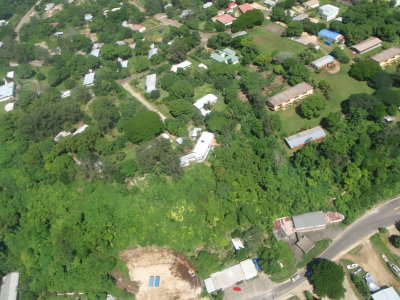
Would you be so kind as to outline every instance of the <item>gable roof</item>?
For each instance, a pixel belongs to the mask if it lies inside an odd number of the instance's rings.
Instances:
[[[246,12],[254,9],[254,7],[249,3],[245,3],[238,6],[239,10],[243,13],[247,13]]]
[[[305,93],[314,88],[306,82],[302,82],[282,92],[272,96],[268,99],[268,102],[274,106],[277,106],[298,96]]]
[[[398,55],[400,55],[400,48],[396,47],[391,47],[387,49],[380,52],[379,53],[372,56],[371,59],[379,63],[383,62],[389,59]]]
[[[324,138],[326,135],[325,131],[323,130],[321,126],[317,126],[317,127],[312,128],[298,133],[289,137],[285,138],[285,140],[291,149],[299,147],[306,144],[307,143]]]
[[[382,42],[379,38],[373,37],[369,37],[369,38],[362,41],[350,47],[352,48],[359,52],[362,52],[370,48],[378,45],[382,43]]]
[[[216,17],[216,21],[217,21],[223,24],[228,24],[234,21],[235,19],[235,18],[228,14],[224,14],[224,15]]]

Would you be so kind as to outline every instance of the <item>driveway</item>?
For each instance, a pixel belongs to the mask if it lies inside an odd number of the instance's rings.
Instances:
[[[340,235],[336,237],[327,250],[324,251],[320,257],[327,259],[334,260],[339,258],[357,245],[362,240],[374,234],[380,227],[388,227],[400,219],[400,216],[398,208],[400,207],[400,197],[398,197],[383,203],[368,211],[361,217],[345,229]],[[294,283],[289,280],[283,283],[264,291],[260,292],[257,290],[248,294],[240,299],[247,300],[264,300],[275,299],[288,294],[293,290],[302,284],[307,281],[305,274],[305,269],[296,272],[302,277]]]

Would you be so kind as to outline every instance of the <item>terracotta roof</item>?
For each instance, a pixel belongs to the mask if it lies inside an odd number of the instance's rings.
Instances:
[[[243,13],[247,13],[246,12],[254,9],[252,5],[248,3],[244,3],[244,4],[238,6],[239,10]]]
[[[233,8],[237,7],[237,4],[235,2],[231,2],[228,6],[228,8]]]
[[[138,30],[137,31],[144,28],[145,27],[139,24],[134,24],[133,26],[132,24],[132,29],[134,30]]]
[[[371,37],[358,43],[350,47],[360,52],[362,52],[370,48],[380,44],[382,42],[379,38],[373,37]]]
[[[395,55],[400,55],[400,48],[395,47],[391,47],[371,57],[371,59],[376,61],[379,63],[383,62],[391,58],[397,56]]]
[[[224,14],[224,15],[217,17],[216,20],[217,21],[223,24],[228,24],[234,21],[235,19],[235,18],[228,14]]]

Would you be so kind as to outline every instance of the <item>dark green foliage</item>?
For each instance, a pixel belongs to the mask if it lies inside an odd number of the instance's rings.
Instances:
[[[173,43],[168,49],[167,58],[171,63],[179,63],[183,61],[187,58],[187,51],[189,50],[187,46],[181,39],[176,39]]]
[[[380,101],[381,101],[386,105],[390,106],[391,105],[400,106],[400,91],[390,88],[379,88],[374,94],[374,98],[375,98]]]
[[[32,66],[28,64],[21,64],[23,65],[19,65],[16,74],[22,79],[28,79],[33,77],[36,73]]]
[[[325,99],[319,96],[311,96],[302,101],[298,107],[299,107],[299,112],[302,117],[309,119],[315,118],[319,117],[323,110],[326,108],[327,102]]]
[[[288,15],[283,7],[279,6],[276,6],[272,8],[271,16],[270,14],[271,21],[278,21],[282,22],[287,23],[291,20],[290,16]]]
[[[155,112],[144,110],[139,112],[133,117],[123,122],[123,126],[126,137],[131,141],[135,143],[139,143],[143,141],[149,140],[162,132],[164,126],[159,116]]]
[[[358,291],[363,297],[368,298],[372,295],[371,294],[368,286],[364,279],[360,276],[359,276],[352,274],[350,276],[351,280],[357,289]]]
[[[302,23],[298,21],[293,21],[289,23],[288,23],[287,27],[284,32],[283,35],[283,36],[288,37],[300,37],[304,29]]]
[[[223,112],[214,111],[207,115],[207,116],[205,121],[208,129],[212,132],[218,133],[222,134],[225,128],[226,130],[229,126],[229,123]]]
[[[293,86],[304,81],[309,81],[310,77],[310,71],[305,65],[299,64],[295,64],[294,66],[290,67],[286,74],[286,75],[288,79],[288,83]]]
[[[385,71],[381,70],[381,71],[376,72],[375,76],[368,81],[368,85],[373,88],[375,89],[384,88],[390,88],[393,84],[393,80],[392,75]]]
[[[232,32],[236,32],[244,30],[253,28],[254,26],[258,26],[262,24],[264,19],[264,16],[262,11],[257,9],[253,9],[241,15],[235,20],[233,22],[231,27],[232,31]]]
[[[168,107],[171,113],[174,117],[178,117],[182,115],[187,115],[191,116],[194,112],[194,108],[192,104],[192,103],[187,100],[181,99],[176,99],[178,100],[174,100],[168,103]]]
[[[158,13],[163,12],[164,5],[162,0],[154,0],[152,1],[146,1],[145,4],[146,13],[151,16]]]
[[[334,57],[341,63],[348,64],[350,60],[346,54],[341,48],[337,47],[336,47],[331,51],[330,55]]]
[[[205,251],[200,251],[196,258],[193,261],[196,267],[199,276],[204,278],[214,272],[220,269],[220,265],[221,263],[218,257],[219,256],[215,254],[211,254]]]
[[[109,129],[114,127],[114,125],[120,117],[117,107],[107,98],[100,98],[95,101],[90,105],[90,109],[93,117],[97,122],[98,125],[101,130],[105,131]]]
[[[380,65],[376,62],[372,60],[364,60],[353,64],[350,69],[349,74],[353,77],[358,80],[369,80],[375,77],[378,71],[382,70],[381,69]]]
[[[391,235],[389,239],[392,245],[396,248],[400,248],[400,236],[398,235]]]
[[[338,299],[343,298],[345,290],[342,285],[344,280],[344,273],[343,268],[332,261],[321,259],[314,263],[311,268],[311,272],[310,281],[314,287],[314,291],[318,296],[323,297],[327,296],[332,299]]]

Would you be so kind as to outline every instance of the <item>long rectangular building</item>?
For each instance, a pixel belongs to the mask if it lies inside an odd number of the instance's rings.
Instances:
[[[301,232],[314,230],[321,229],[325,228],[326,224],[325,214],[321,211],[316,211],[318,212],[311,212],[303,214],[293,216],[292,218],[294,226],[297,232]]]
[[[0,291],[0,300],[16,300],[17,298],[17,289],[19,281],[19,273],[17,272],[12,272],[3,277],[1,286]]]
[[[381,45],[382,41],[378,38],[374,37],[371,37],[358,43],[350,47],[353,50],[357,53],[360,54],[362,54],[377,48],[382,46]]]
[[[205,285],[208,293],[211,293],[228,287],[233,285],[238,282],[251,279],[257,276],[257,270],[252,260],[248,259],[243,261],[236,265],[230,267],[222,271],[211,274],[210,277],[204,280]]]
[[[187,166],[192,162],[204,162],[207,157],[209,153],[213,148],[213,144],[214,140],[215,137],[213,133],[208,132],[204,131],[201,135],[194,148],[192,152],[180,158],[182,168]]]
[[[276,111],[281,109],[285,109],[289,105],[293,104],[293,103],[313,94],[313,87],[306,82],[302,82],[282,92],[272,96],[267,100],[269,105],[272,110]]]
[[[396,47],[391,47],[387,49],[382,51],[377,54],[372,56],[371,59],[379,63],[381,67],[384,67],[400,60],[400,48]]]
[[[321,126],[318,126],[301,132],[291,136],[285,138],[285,140],[290,148],[293,149],[303,146],[308,143],[318,141],[324,139],[326,135],[325,131],[323,130]]]
[[[335,62],[335,61],[334,57],[330,55],[326,55],[312,62],[311,61],[311,66],[316,69],[321,69],[327,66],[333,65]]]

